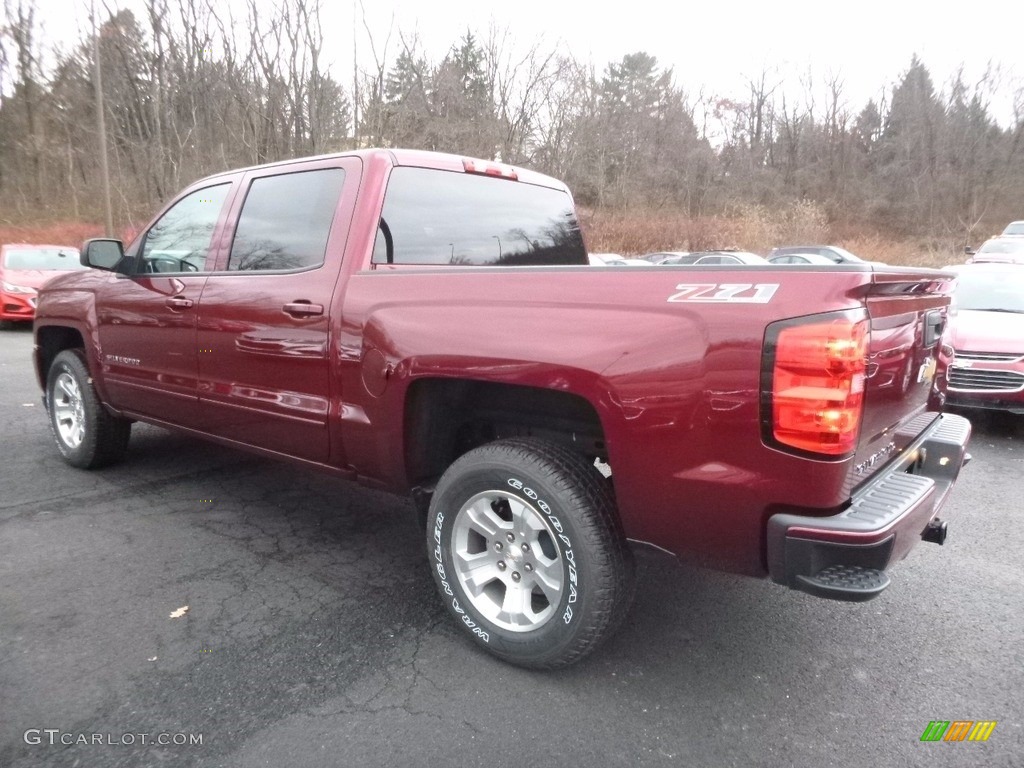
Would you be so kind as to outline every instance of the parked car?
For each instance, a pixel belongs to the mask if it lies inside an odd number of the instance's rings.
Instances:
[[[958,279],[953,299],[954,312],[943,338],[943,353],[948,359],[946,404],[968,408],[1004,410],[1024,415],[1024,265],[992,263],[974,263],[947,268],[956,274]]]
[[[965,253],[970,257],[966,263],[996,262],[1003,263],[1024,263],[1024,237],[1016,235],[1006,236],[1000,235],[987,240],[975,251],[969,247],[965,247]]]
[[[710,251],[690,253],[685,257],[674,263],[696,266],[734,265],[749,265],[768,264],[767,260],[760,255],[749,252],[731,251]]]
[[[1019,236],[1024,235],[1024,220],[1012,221],[1006,226],[1001,234],[1004,236]]]
[[[664,251],[645,254],[639,258],[643,259],[657,265],[674,264],[682,264],[691,263],[699,258],[699,254],[691,254],[691,252],[671,251]]]
[[[729,269],[606,269],[590,267],[570,191],[553,177],[484,160],[412,150],[376,149],[304,158],[221,173],[194,183],[171,200],[127,249],[117,240],[90,240],[82,256],[95,269],[54,278],[39,293],[33,360],[56,450],[70,466],[93,469],[124,458],[134,421],[146,422],[408,495],[422,525],[426,562],[408,566],[434,579],[438,597],[466,640],[504,660],[539,669],[570,665],[591,651],[624,620],[635,583],[631,544],[641,542],[718,569],[765,578],[818,597],[847,601],[872,600],[890,585],[889,570],[923,540],[941,544],[946,526],[938,517],[965,462],[970,421],[935,410],[932,372],[954,279],[939,270],[861,267],[815,272],[734,265],[753,254],[714,253]],[[903,389],[872,378],[877,359],[909,361],[915,374]]]
[[[652,266],[650,262],[642,259],[630,258],[618,254],[610,253],[592,253],[588,255],[589,263],[594,266]]]
[[[768,261],[773,264],[788,265],[813,265],[834,266],[837,262],[825,256],[815,253],[788,253],[768,257]]]
[[[775,257],[794,254],[814,254],[828,258],[834,263],[860,263],[864,260],[845,249],[837,246],[825,245],[812,245],[808,246],[789,246],[773,248],[767,256],[768,261],[773,261]]]
[[[0,247],[0,322],[5,326],[14,321],[30,321],[34,318],[37,299],[37,290],[48,280],[60,272],[85,269],[80,262],[78,248],[55,245],[21,244],[5,244]]]

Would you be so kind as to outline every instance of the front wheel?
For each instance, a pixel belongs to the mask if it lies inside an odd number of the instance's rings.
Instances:
[[[73,466],[88,469],[99,468],[119,461],[126,452],[130,436],[131,422],[114,416],[106,410],[100,401],[92,382],[83,351],[79,349],[69,349],[61,352],[56,356],[49,370],[47,380],[47,405],[51,430],[64,460]]]
[[[441,477],[431,502],[427,530],[429,555],[434,576],[448,609],[474,641],[505,661],[527,667],[549,669],[568,665],[588,654],[615,629],[629,607],[634,574],[633,561],[618,524],[611,491],[603,477],[583,456],[546,440],[519,438],[488,443],[461,456]]]

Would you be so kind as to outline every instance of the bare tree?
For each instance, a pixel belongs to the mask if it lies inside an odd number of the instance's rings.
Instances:
[[[669,211],[674,216],[708,217],[745,207],[766,223],[774,215],[794,232],[819,232],[826,213],[832,223],[969,242],[1024,210],[1024,88],[994,68],[971,83],[961,72],[937,91],[920,59],[864,105],[851,106],[841,74],[811,70],[788,81],[767,67],[748,79],[740,93],[714,93],[692,80],[686,84],[642,50],[600,68],[565,54],[557,41],[518,46],[509,29],[466,30],[439,61],[431,61],[420,41],[390,26],[372,29],[364,14],[358,43],[369,64],[356,70],[350,91],[334,80],[331,58],[356,54],[330,42],[321,18],[321,0],[247,0],[242,7],[213,0],[143,0],[138,17],[114,0],[100,0],[100,55],[117,221],[136,222],[186,182],[218,170],[302,155],[374,145],[443,149],[526,165],[566,180],[581,203],[592,207]],[[90,36],[84,33],[67,51],[50,51],[41,44],[36,0],[0,0],[0,209],[9,220],[55,214],[100,219],[100,171]],[[1015,113],[1009,121],[992,110],[1008,91],[1016,92]]]
[[[43,174],[43,139],[39,117],[42,95],[39,83],[41,78],[39,41],[37,37],[36,8],[32,0],[4,0],[4,15],[10,20],[5,30],[13,45],[14,61],[14,95],[24,111],[24,128],[16,145],[26,159],[30,168],[31,190],[31,203],[37,207],[42,206]]]

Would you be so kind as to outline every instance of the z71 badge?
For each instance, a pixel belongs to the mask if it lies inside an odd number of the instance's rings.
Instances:
[[[680,284],[676,286],[677,293],[670,296],[666,301],[673,302],[734,303],[767,303],[772,299],[780,284],[736,284]]]

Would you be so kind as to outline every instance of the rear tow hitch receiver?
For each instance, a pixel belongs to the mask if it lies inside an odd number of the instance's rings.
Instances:
[[[929,522],[921,536],[924,541],[935,543],[939,545],[943,545],[947,537],[947,523],[937,518]]]

